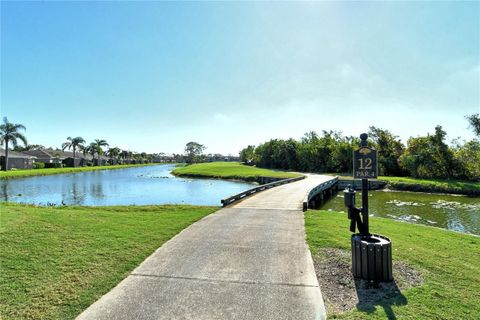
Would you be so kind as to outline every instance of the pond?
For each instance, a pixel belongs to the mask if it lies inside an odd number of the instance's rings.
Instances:
[[[64,174],[45,176],[40,176],[18,179],[0,180],[0,201],[6,201],[42,205],[53,204],[100,206],[123,205],[181,204],[204,205],[219,206],[221,199],[241,192],[253,187],[251,183],[206,179],[195,179],[174,177],[171,173],[175,165],[160,165],[110,170],[94,171],[70,174]]]
[[[434,226],[452,230],[480,235],[480,198],[441,194],[418,193],[410,192],[384,191],[369,191],[369,211],[370,215],[395,219],[398,220]],[[321,208],[322,210],[346,211],[343,198],[343,192],[339,192],[335,197],[325,203]],[[361,192],[357,192],[357,207],[361,207]]]

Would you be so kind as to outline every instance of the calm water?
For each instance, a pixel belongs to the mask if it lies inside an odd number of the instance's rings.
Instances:
[[[98,206],[121,205],[174,204],[220,205],[220,199],[224,198],[251,188],[252,184],[228,181],[204,179],[177,178],[169,173],[175,165],[158,165],[123,169],[86,172],[82,173],[32,177],[23,179],[0,180],[0,200],[7,201],[44,205],[48,203],[74,205],[85,205]]]
[[[228,181],[205,179],[178,178],[169,174],[175,165],[159,165],[115,170],[96,171],[72,174],[33,177],[22,179],[0,180],[0,201],[8,201],[44,205],[48,203],[58,204],[103,206],[116,205],[177,204],[212,205],[220,205],[220,199],[224,198],[251,188],[252,184]],[[370,214],[405,221],[433,226],[480,235],[480,198],[448,195],[406,192],[373,191],[369,193]],[[325,203],[322,208],[326,210],[345,211],[343,200],[343,192],[339,192],[337,196]],[[361,205],[361,192],[357,192],[357,206]]]
[[[374,216],[386,217],[388,218],[439,227],[452,230],[480,235],[480,198],[473,198],[462,196],[406,192],[386,191],[371,191],[369,194],[369,213]],[[339,211],[346,211],[343,200],[343,192],[339,192],[337,196],[325,203],[321,209]],[[357,192],[357,206],[361,207],[361,192]]]

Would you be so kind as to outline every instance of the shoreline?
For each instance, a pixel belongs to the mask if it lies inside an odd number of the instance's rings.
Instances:
[[[43,176],[63,174],[77,173],[94,171],[105,170],[112,170],[139,167],[159,165],[164,165],[167,163],[147,163],[145,164],[136,164],[114,165],[101,166],[81,167],[52,168],[44,169],[30,169],[20,170],[0,171],[0,180],[18,179],[39,176]]]
[[[480,197],[480,183],[471,182],[467,181],[461,182],[472,186],[472,188],[452,187],[446,186],[441,184],[456,183],[459,181],[451,182],[447,180],[443,181],[424,180],[412,181],[398,181],[398,182],[390,180],[389,177],[379,177],[381,178],[368,180],[371,187],[369,190],[378,190],[378,191],[387,189],[393,191],[419,192],[423,193],[440,194],[460,195],[472,197]],[[359,184],[361,180],[342,176],[344,177],[339,177],[339,181],[345,183]],[[413,178],[391,177],[391,179],[403,179],[408,180]],[[475,189],[477,183],[479,189]],[[437,185],[434,184],[436,181]]]
[[[228,177],[216,176],[213,175],[211,176],[200,174],[182,174],[174,173],[172,169],[171,174],[179,178],[184,178],[205,179],[222,180],[226,181],[237,182],[242,182],[253,183],[253,185],[258,184],[263,184],[271,182],[280,181],[278,180],[290,179],[288,178],[280,178],[264,176],[241,177],[241,176]]]

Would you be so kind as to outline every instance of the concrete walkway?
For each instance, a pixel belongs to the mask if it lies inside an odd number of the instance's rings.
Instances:
[[[305,241],[304,218],[301,210],[303,197],[312,188],[332,177],[312,175],[306,179],[262,192],[231,207],[222,209],[191,225],[158,249],[117,286],[82,313],[77,319],[116,319],[325,319],[325,311],[311,256]]]

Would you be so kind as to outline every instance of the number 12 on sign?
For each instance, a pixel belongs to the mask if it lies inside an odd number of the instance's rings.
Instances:
[[[353,163],[354,178],[366,179],[377,178],[378,174],[377,163],[377,157],[376,150],[372,149],[368,147],[362,147],[359,149],[354,151],[354,165]]]

